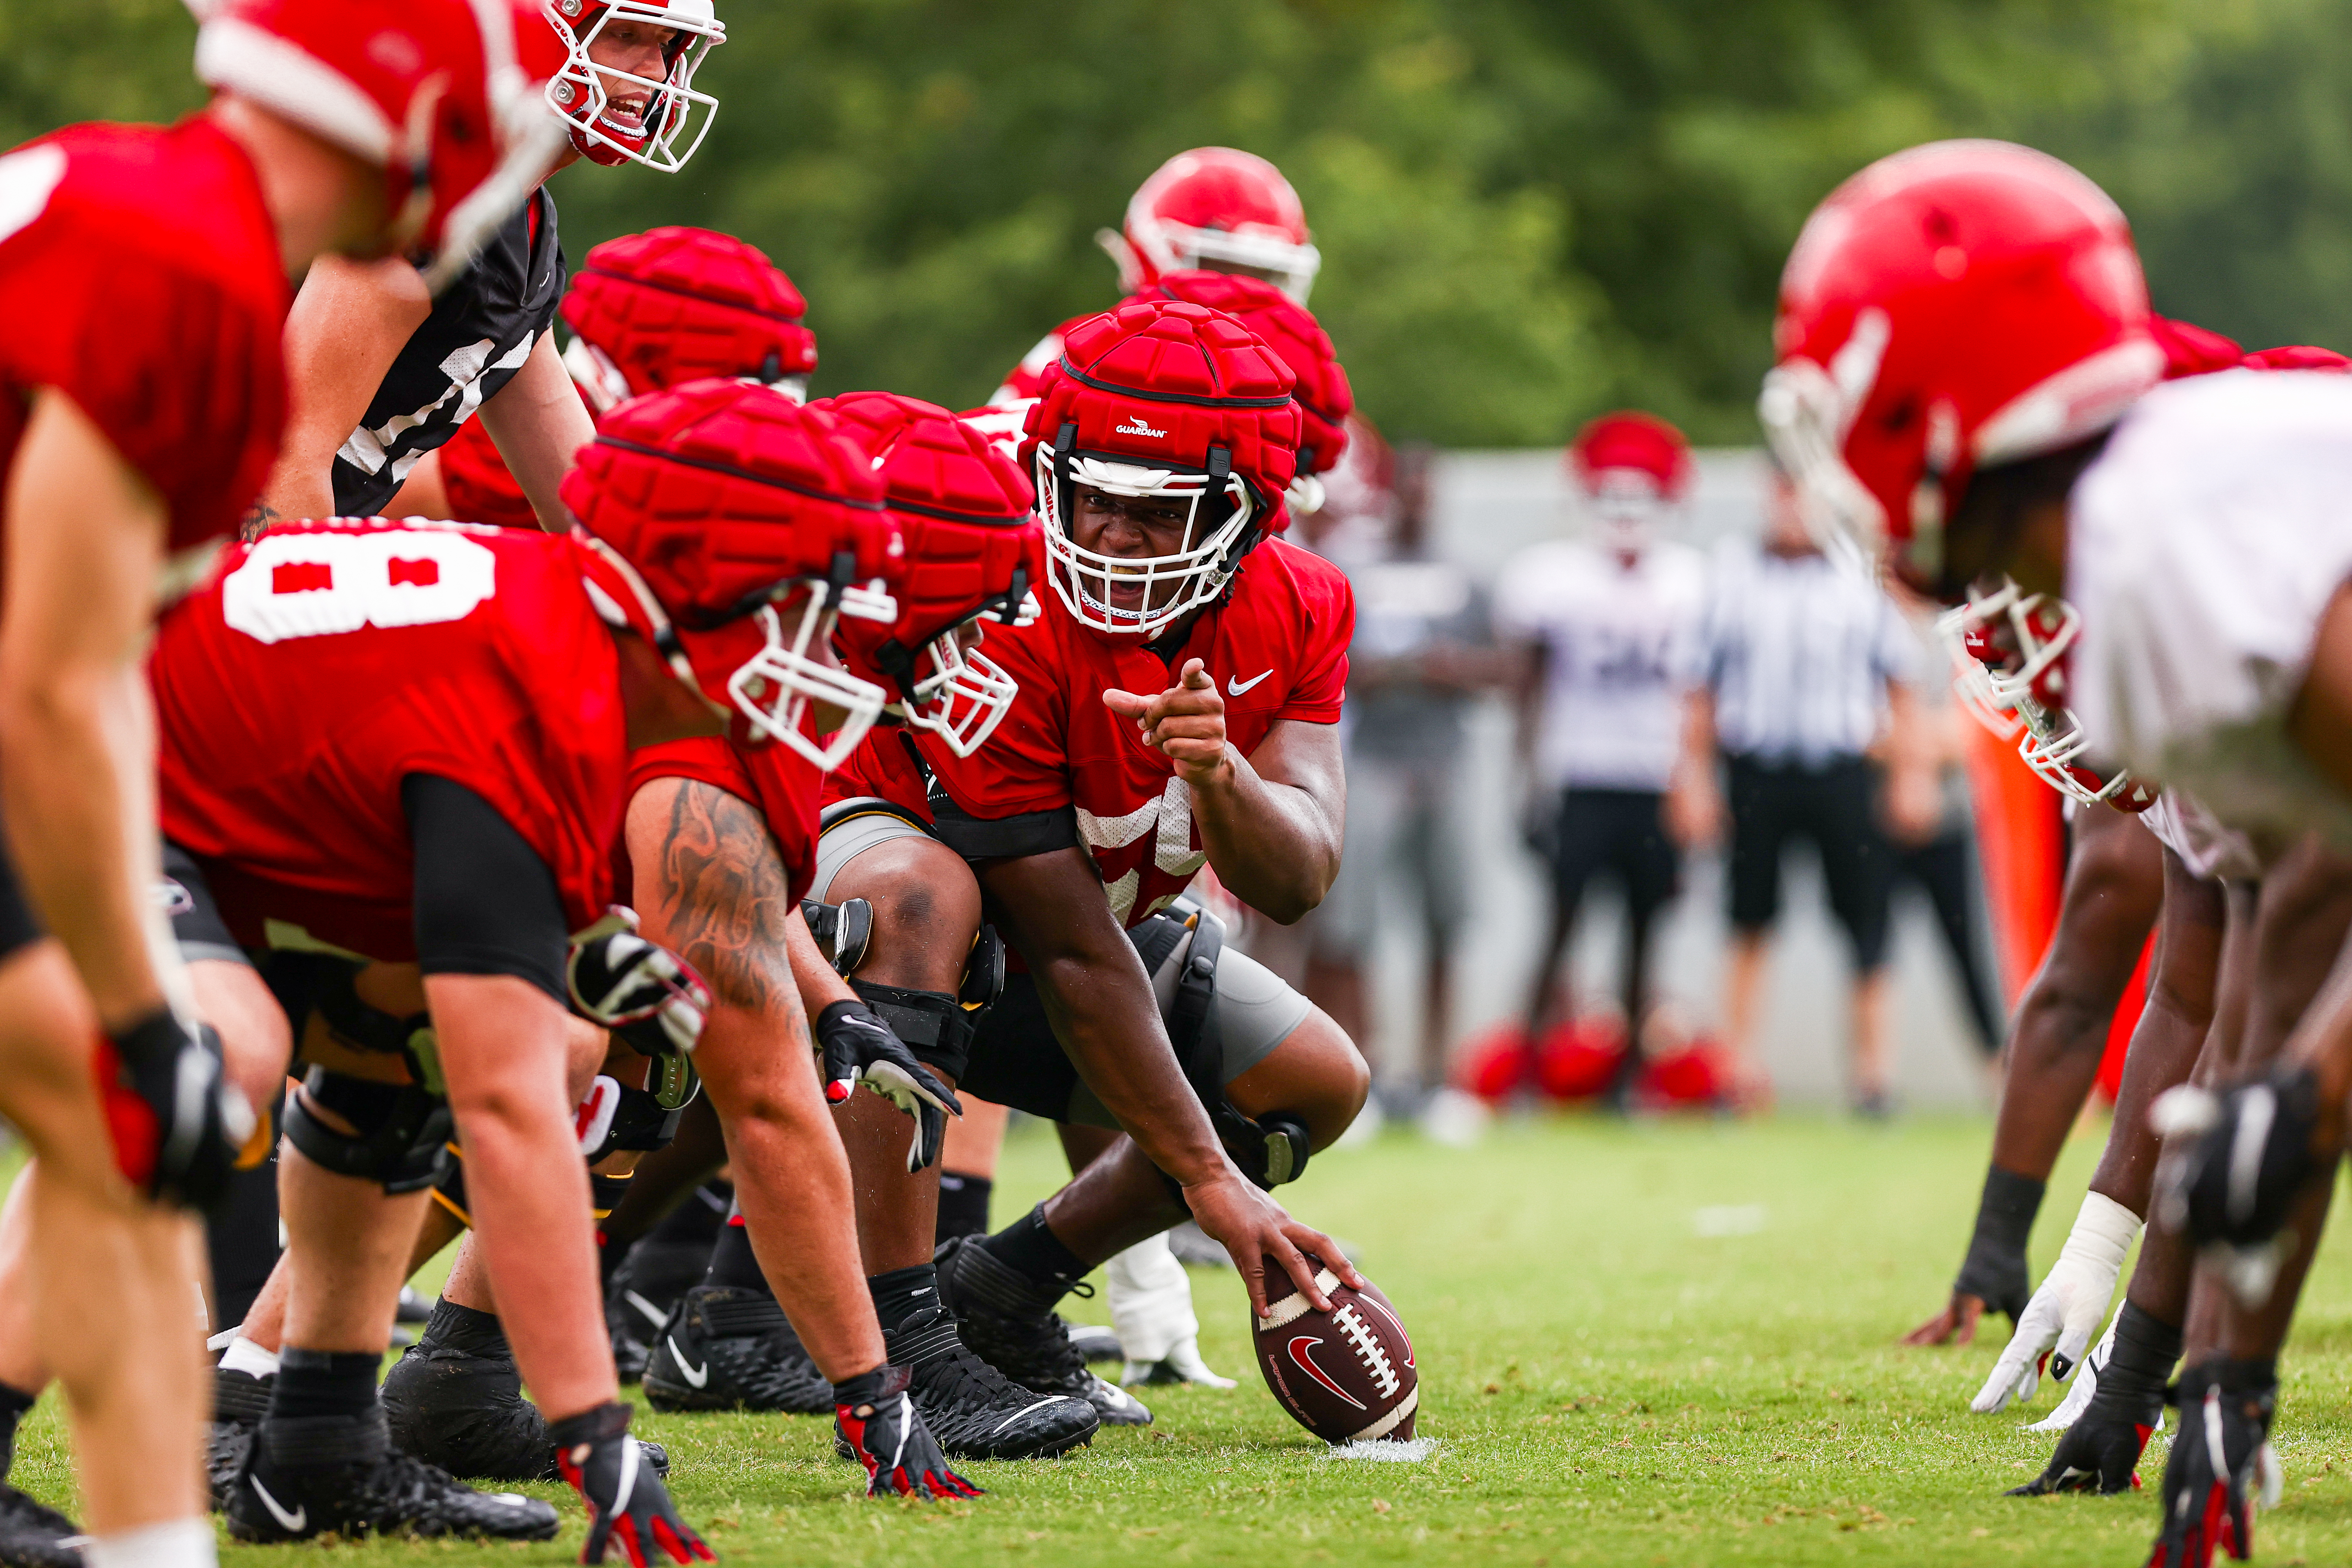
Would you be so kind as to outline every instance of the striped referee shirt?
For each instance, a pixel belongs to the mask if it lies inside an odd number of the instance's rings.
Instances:
[[[1896,605],[1877,584],[1819,553],[1790,557],[1771,553],[1751,540],[1727,541],[1718,550],[1697,651],[1700,663],[1694,683],[1713,692],[1718,744],[1725,752],[1772,764],[1819,768],[1864,753],[1879,736],[1887,717],[1886,682],[1917,682],[1923,653]]]

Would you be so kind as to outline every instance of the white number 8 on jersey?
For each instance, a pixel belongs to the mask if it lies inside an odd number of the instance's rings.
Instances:
[[[384,629],[461,620],[495,592],[495,554],[480,544],[457,533],[421,531],[289,533],[265,536],[223,584],[223,616],[227,626],[268,645],[285,639],[347,633],[370,625]]]

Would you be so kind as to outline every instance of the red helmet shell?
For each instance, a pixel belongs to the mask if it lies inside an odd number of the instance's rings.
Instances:
[[[708,635],[682,639],[705,690],[718,690],[759,639],[743,640],[730,626],[812,578],[845,585],[899,576],[904,548],[868,458],[832,419],[755,382],[709,378],[625,403],[608,414],[561,487],[563,503],[580,527],[626,563],[651,595],[652,605],[620,605],[657,646],[673,646],[666,625]]]
[[[1583,426],[1566,451],[1567,465],[1572,477],[1588,495],[1598,494],[1607,472],[1630,470],[1649,476],[1660,499],[1673,502],[1686,494],[1695,474],[1687,438],[1669,422],[1642,411],[1627,410],[1602,415]]]
[[[1012,621],[1024,597],[1044,579],[1041,531],[1032,513],[1034,491],[1018,465],[1000,451],[985,434],[937,405],[887,392],[855,392],[811,405],[826,415],[871,458],[905,542],[905,565],[895,588],[901,616],[891,627],[845,620],[837,630],[859,673],[885,681],[905,676],[907,669],[884,668],[884,645],[894,644],[909,655],[932,638],[995,606]]]
[[[1255,268],[1268,273],[1293,298],[1304,303],[1319,265],[1297,194],[1274,164],[1253,153],[1224,147],[1203,147],[1177,154],[1145,181],[1129,203],[1121,236],[1105,239],[1120,263],[1123,286],[1132,292],[1156,281],[1166,273],[1215,262]]]
[[[733,376],[769,382],[810,375],[818,363],[815,337],[803,323],[807,304],[792,280],[756,247],[733,237],[695,227],[667,226],[604,242],[590,250],[559,308],[567,325],[619,367],[634,396],[706,376]]]
[[[1348,417],[1354,408],[1352,390],[1329,338],[1313,315],[1274,284],[1255,277],[1196,269],[1167,273],[1136,297],[1184,300],[1219,310],[1239,321],[1276,353],[1295,377],[1292,392],[1304,417],[1297,466],[1303,472],[1320,475],[1337,467],[1349,442]]]
[[[386,172],[389,247],[427,263],[426,279],[436,290],[462,271],[486,237],[515,210],[546,175],[563,145],[564,129],[544,103],[543,86],[562,67],[562,54],[534,5],[508,0],[217,0],[203,7],[195,59],[196,73],[209,87],[236,93]]]
[[[1775,337],[1780,364],[1768,381],[1760,412],[1810,510],[1870,548],[1892,544],[1898,565],[1920,582],[1941,577],[1943,525],[1976,468],[2052,451],[2106,428],[2162,375],[2165,355],[2153,338],[2146,285],[2123,214],[2095,184],[2059,160],[2011,143],[1960,140],[1919,146],[1873,163],[1835,190],[1806,222],[1784,268]]]
[[[2165,353],[2163,378],[2168,381],[2233,368],[2241,363],[2245,353],[2238,343],[2219,333],[2189,321],[2151,315],[2148,325],[2153,338]]]
[[[2352,359],[2336,352],[2312,345],[2287,345],[2252,352],[2243,356],[2242,363],[2247,368],[2263,371],[2295,371],[2328,374],[2352,374]]]

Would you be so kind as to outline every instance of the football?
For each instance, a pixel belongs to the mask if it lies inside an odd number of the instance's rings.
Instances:
[[[1362,1291],[1345,1286],[1329,1268],[1320,1268],[1316,1282],[1333,1304],[1328,1313],[1316,1310],[1307,1297],[1293,1287],[1255,1321],[1255,1340],[1260,1369],[1276,1398],[1301,1426],[1330,1444],[1412,1437],[1418,1400],[1418,1376],[1408,1332],[1391,1304],[1368,1279]],[[1265,1262],[1270,1290],[1282,1289],[1289,1278],[1271,1258]]]

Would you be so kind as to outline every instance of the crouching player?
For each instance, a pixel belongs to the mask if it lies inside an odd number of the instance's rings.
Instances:
[[[588,1201],[565,1077],[567,932],[594,933],[607,916],[629,747],[713,731],[758,663],[779,656],[774,605],[794,616],[811,595],[801,516],[776,502],[798,470],[766,471],[802,411],[763,387],[706,382],[648,402],[604,440],[682,464],[694,477],[648,495],[649,474],[631,468],[627,503],[598,506],[595,479],[583,475],[569,500],[602,531],[556,537],[439,524],[316,523],[280,528],[228,557],[216,582],[166,619],[153,663],[164,764],[163,823],[188,890],[248,947],[320,950],[418,966],[422,1005],[373,998],[379,1011],[430,1014],[407,1037],[421,1073],[358,1053],[314,1064],[289,1120],[280,1180],[291,1269],[281,1367],[247,1469],[226,1506],[233,1532],[258,1541],[381,1531],[545,1538],[557,1525],[545,1504],[476,1494],[389,1448],[373,1379],[425,1196],[415,1173],[439,1149],[429,1101],[444,1090],[467,1156],[472,1211],[522,1372],[548,1415],[561,1468],[593,1511],[588,1558],[708,1555],[628,1439],[602,1321]],[[877,1355],[842,1377],[837,1415],[853,1444],[919,1463],[929,1444]],[[891,551],[879,540],[850,563],[878,570]]]
[[[1344,805],[1336,733],[1353,605],[1339,574],[1278,541],[1300,435],[1289,369],[1234,319],[1192,302],[1134,302],[1076,327],[1027,420],[1021,452],[1040,489],[1052,588],[1033,625],[989,626],[986,654],[1019,690],[1003,722],[968,757],[936,733],[876,733],[835,780],[819,850],[816,897],[873,905],[875,936],[851,982],[928,1064],[975,1094],[1071,1125],[1079,1176],[998,1236],[934,1245],[937,1178],[908,1171],[875,1106],[855,1100],[839,1113],[857,1178],[861,1239],[887,1331],[936,1300],[982,1358],[1037,1394],[1080,1394],[1113,1421],[1149,1419],[1137,1402],[1087,1372],[1052,1307],[1085,1273],[1122,1248],[1192,1215],[1232,1253],[1259,1309],[1286,1274],[1314,1300],[1316,1263],[1355,1278],[1329,1238],[1291,1219],[1268,1194],[1343,1131],[1362,1104],[1369,1075],[1351,1043],[1325,1016],[1224,942],[1216,919],[1181,897],[1204,864],[1238,897],[1276,919],[1295,919],[1321,899],[1338,865]],[[959,994],[986,895],[1016,970],[974,1027]]]

